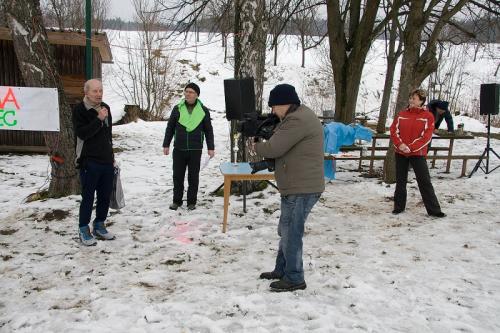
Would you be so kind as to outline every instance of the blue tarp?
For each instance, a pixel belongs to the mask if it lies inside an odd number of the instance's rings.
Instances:
[[[353,145],[355,140],[358,139],[370,142],[372,139],[372,132],[367,128],[358,124],[345,125],[344,123],[332,122],[324,126],[324,152],[330,154],[337,154],[340,150],[340,146],[346,146]],[[328,180],[335,179],[335,160],[326,160],[324,163],[325,176]]]

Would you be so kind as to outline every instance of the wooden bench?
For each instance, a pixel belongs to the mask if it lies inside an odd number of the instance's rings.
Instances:
[[[352,159],[350,160],[358,160],[359,158],[358,171],[362,171],[362,167],[363,155],[363,151],[366,149],[362,146],[359,146],[353,145],[351,146],[342,146],[340,149],[341,152],[351,152],[355,151],[359,152],[359,157],[351,157]],[[347,156],[343,159],[346,160],[347,160],[348,156]]]
[[[325,160],[346,161],[359,161],[359,166],[357,171],[362,171],[362,161],[370,161],[370,165],[369,172],[371,175],[373,172],[373,161],[378,160],[385,160],[385,155],[361,156],[339,156],[325,155],[324,158]],[[437,160],[462,160],[462,169],[460,177],[465,177],[467,170],[467,164],[468,160],[479,160],[482,155],[454,155],[450,156],[446,155],[429,155],[425,158],[428,160],[432,160],[433,164]],[[446,173],[450,173],[447,169]]]
[[[385,160],[385,155],[377,155],[376,152],[387,152],[390,144],[390,136],[387,134],[374,134],[372,138],[372,142],[370,146],[358,146],[360,145],[345,146],[341,147],[339,151],[346,152],[359,152],[359,156],[339,156],[335,157],[330,155],[325,156],[326,161],[327,160],[358,161],[358,171],[363,171],[363,161],[370,161],[369,166],[369,173],[373,175],[374,161],[379,160]],[[434,168],[436,160],[446,160],[446,173],[450,173],[451,163],[452,160],[462,160],[462,170],[461,177],[465,176],[468,160],[478,160],[481,155],[453,155],[453,149],[455,141],[460,140],[467,140],[475,138],[471,135],[459,134],[455,134],[451,135],[447,135],[433,136],[432,140],[441,141],[448,141],[446,146],[435,146],[431,145],[429,148],[429,153],[426,159],[431,160],[431,168]],[[376,146],[378,140],[386,140],[383,145]],[[444,155],[438,155],[438,152],[444,152]]]
[[[452,156],[444,155],[434,155],[430,156],[428,155],[426,159],[428,160],[432,160],[432,166],[434,166],[435,161],[438,160],[447,160],[449,164],[450,159],[451,160],[462,160],[462,169],[460,177],[464,177],[466,175],[467,163],[468,160],[479,160],[481,157],[481,155],[450,155]],[[448,167],[446,173],[449,173],[449,169]]]

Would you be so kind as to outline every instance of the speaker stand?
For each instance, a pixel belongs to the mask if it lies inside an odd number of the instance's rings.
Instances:
[[[500,157],[494,150],[490,145],[490,129],[491,125],[490,124],[491,116],[492,115],[488,114],[487,137],[487,145],[478,161],[472,171],[469,175],[468,178],[469,178],[479,169],[480,169],[486,174],[488,174],[500,167],[500,165],[499,165],[494,168],[490,170],[489,167],[490,156],[490,152],[494,154],[499,160],[500,158]],[[486,162],[484,163],[483,159],[486,159]]]

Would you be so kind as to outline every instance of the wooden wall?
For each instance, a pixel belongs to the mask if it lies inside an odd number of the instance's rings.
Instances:
[[[8,40],[0,40],[0,86],[12,85],[13,86],[23,86],[24,82],[21,75],[15,54],[13,46],[13,42]]]
[[[62,80],[66,97],[71,105],[79,103],[84,96],[83,87],[85,80],[85,47],[81,46],[59,45],[52,45],[53,47],[57,68]],[[47,151],[42,132],[28,131],[4,130],[0,130],[0,152],[43,152]],[[0,40],[0,86],[25,86],[24,82],[22,78],[14,51],[13,42],[9,40]],[[100,54],[97,48],[93,48],[93,74],[94,78],[102,78],[102,62]]]

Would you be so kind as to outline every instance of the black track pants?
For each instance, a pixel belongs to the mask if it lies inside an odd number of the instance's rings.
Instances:
[[[184,183],[186,168],[188,169],[188,181],[187,204],[196,204],[197,200],[197,195],[199,183],[199,179],[200,165],[202,150],[179,150],[174,148],[173,153],[173,171],[174,193],[173,202],[181,206],[183,201]]]
[[[432,185],[426,159],[422,156],[413,156],[407,157],[396,153],[396,186],[394,196],[394,209],[402,211],[406,208],[407,192],[406,188],[409,166],[411,165],[415,173],[418,186],[424,204],[428,214],[432,215],[441,212],[440,206]]]

